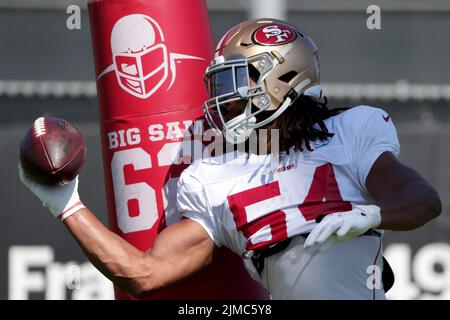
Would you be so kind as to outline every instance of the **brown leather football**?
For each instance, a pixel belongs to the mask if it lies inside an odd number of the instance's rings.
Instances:
[[[40,117],[34,121],[33,125],[27,132],[21,142],[19,154],[21,164],[25,172],[29,174],[37,182],[49,185],[60,184],[66,184],[75,178],[79,173],[84,163],[86,154],[86,149],[83,137],[79,130],[73,125],[67,121],[62,119],[51,117]]]

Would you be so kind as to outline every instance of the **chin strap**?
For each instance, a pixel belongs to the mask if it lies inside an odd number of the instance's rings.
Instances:
[[[300,83],[288,93],[287,97],[281,106],[270,116],[264,120],[252,126],[253,129],[258,128],[267,124],[273,121],[274,120],[284,112],[299,95],[299,94],[304,87],[308,85],[311,81],[310,79],[306,79]],[[312,90],[310,94],[314,93],[313,92]]]

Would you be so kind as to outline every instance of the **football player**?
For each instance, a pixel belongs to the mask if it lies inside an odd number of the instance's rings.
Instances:
[[[210,98],[204,104],[205,116],[213,128],[222,132],[229,145],[247,143],[255,132],[262,129],[271,130],[266,136],[260,134],[258,143],[267,142],[267,153],[248,149],[237,150],[196,161],[182,173],[177,186],[177,203],[179,211],[185,218],[162,231],[148,252],[143,253],[103,226],[81,202],[78,195],[78,178],[66,186],[48,187],[33,182],[21,169],[21,179],[57,217],[61,219],[92,263],[119,287],[137,296],[148,294],[188,276],[209,264],[216,246],[225,246],[241,256],[250,274],[269,291],[273,299],[385,299],[385,289],[380,277],[383,270],[382,245],[383,230],[411,230],[422,226],[441,213],[441,204],[438,194],[429,183],[414,170],[398,161],[399,143],[391,117],[383,110],[367,106],[359,106],[345,110],[329,110],[320,90],[318,51],[312,40],[294,26],[280,20],[261,19],[243,22],[226,33],[217,46],[214,58],[204,75]]]

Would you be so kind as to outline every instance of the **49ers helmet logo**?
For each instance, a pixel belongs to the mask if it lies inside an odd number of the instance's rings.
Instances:
[[[296,31],[288,26],[280,24],[267,24],[262,26],[255,31],[253,35],[253,40],[257,43],[263,45],[281,45],[286,44],[296,39],[297,35]]]
[[[112,64],[102,71],[96,80],[115,70],[117,80],[120,87],[128,93],[138,98],[146,99],[159,90],[162,86],[168,82],[167,91],[171,88],[175,81],[176,77],[176,62],[186,59],[205,60],[202,58],[180,53],[169,52],[162,29],[158,23],[152,18],[146,15],[140,14],[132,14],[120,18],[115,24],[111,33],[111,48],[113,59]]]

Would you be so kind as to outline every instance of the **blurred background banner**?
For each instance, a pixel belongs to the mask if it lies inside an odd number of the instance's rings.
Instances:
[[[357,1],[343,0],[241,0],[208,0],[207,4],[214,42],[233,25],[250,17],[271,17],[284,19],[297,26],[313,38],[319,49],[323,89],[331,107],[351,106],[365,104],[380,107],[389,112],[397,128],[401,145],[401,160],[415,168],[437,188],[443,201],[443,215],[425,227],[412,232],[385,232],[385,252],[396,274],[396,284],[387,296],[392,299],[450,299],[450,170],[448,166],[450,162],[450,43],[447,38],[450,27],[450,1],[442,0],[419,1],[415,0]],[[107,221],[98,109],[90,30],[85,1],[71,0],[0,0],[0,115],[1,175],[0,198],[3,205],[0,220],[0,299],[113,299],[112,284],[93,268],[64,227],[59,224],[19,182],[17,170],[19,140],[37,116],[50,115],[67,119],[77,125],[85,136],[88,150],[86,165],[80,179],[82,198],[106,225]]]

